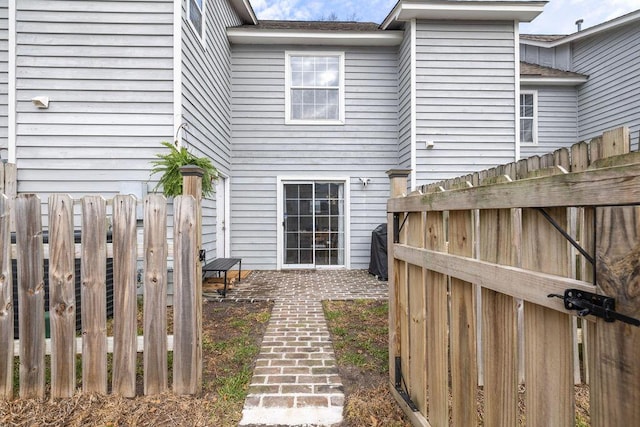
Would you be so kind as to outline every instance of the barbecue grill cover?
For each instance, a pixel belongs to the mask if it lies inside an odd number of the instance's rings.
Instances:
[[[368,272],[373,275],[377,276],[381,280],[388,280],[388,270],[387,247],[387,224],[381,224],[372,231],[370,262]]]

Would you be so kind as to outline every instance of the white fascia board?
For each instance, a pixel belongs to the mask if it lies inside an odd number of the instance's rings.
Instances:
[[[521,77],[520,80],[521,85],[532,86],[577,86],[584,83],[588,81],[588,78],[584,77],[558,78],[546,77]]]
[[[257,25],[258,20],[248,0],[231,0],[232,5],[244,23],[249,24]]]
[[[437,20],[504,20],[524,22],[529,22],[541,14],[547,1],[534,1],[528,2],[512,1],[464,1],[450,2],[434,1],[415,3],[405,0],[400,2],[396,6],[381,25],[381,29],[386,29],[395,21],[408,21],[412,19]]]
[[[640,20],[640,10],[636,11],[618,18],[595,26],[553,41],[547,42],[521,39],[521,42],[528,45],[540,47],[551,48],[559,46],[568,43],[576,41],[580,39],[595,35],[599,33],[611,30]]]
[[[274,45],[320,45],[343,46],[397,46],[401,44],[403,37],[403,31],[347,32],[304,31],[262,30],[235,28],[229,28],[227,31],[227,37],[232,44]]]

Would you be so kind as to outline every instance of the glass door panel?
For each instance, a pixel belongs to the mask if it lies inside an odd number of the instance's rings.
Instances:
[[[285,184],[284,188],[285,200],[284,220],[285,250],[284,256],[285,256],[284,264],[303,266],[304,265],[313,266],[313,249],[312,245],[313,235],[313,211],[312,207],[313,199],[313,184]]]
[[[344,266],[345,236],[344,212],[345,208],[344,191],[344,184],[332,182],[314,182],[312,183],[298,183],[284,184],[285,205],[284,214],[284,241],[284,265],[299,268],[319,266]]]

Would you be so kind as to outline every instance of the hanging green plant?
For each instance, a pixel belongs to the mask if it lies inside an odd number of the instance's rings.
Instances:
[[[180,167],[188,165],[194,165],[200,167],[204,172],[202,180],[202,193],[203,197],[208,197],[214,194],[214,188],[213,183],[218,177],[217,169],[212,164],[210,159],[205,157],[197,157],[192,154],[184,147],[177,148],[174,144],[167,142],[160,143],[171,151],[167,154],[156,154],[157,160],[152,161],[151,176],[158,173],[162,174],[158,183],[154,189],[156,191],[161,188],[164,195],[168,197],[182,195],[183,178],[180,172]]]

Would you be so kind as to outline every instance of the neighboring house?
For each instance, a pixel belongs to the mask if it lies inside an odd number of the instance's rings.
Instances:
[[[523,91],[527,90],[538,99],[534,106],[538,112],[534,120],[537,124],[537,144],[547,147],[570,144],[575,140],[586,140],[598,135],[604,130],[615,126],[626,125],[630,127],[633,145],[636,150],[640,139],[640,10],[569,35],[540,36],[536,35],[520,35],[520,58],[527,63],[549,67],[556,70],[537,74],[535,65],[527,65],[528,73],[522,73],[521,83]],[[523,145],[522,153],[538,152]]]
[[[243,265],[250,269],[368,267],[371,231],[386,220],[386,202],[389,192],[387,169],[411,168],[409,191],[419,185],[471,172],[534,154],[542,154],[622,123],[638,130],[638,13],[625,16],[623,25],[606,23],[572,36],[544,38],[519,37],[518,23],[533,20],[543,9],[545,1],[400,0],[381,25],[364,23],[258,21],[247,0],[73,1],[0,0],[0,97],[0,154],[18,165],[18,192],[38,192],[44,200],[49,193],[98,193],[110,197],[121,192],[143,196],[156,185],[148,164],[161,149],[160,141],[177,139],[196,154],[210,157],[222,174],[214,200],[204,200],[204,244],[209,258],[225,256],[243,257]],[[598,55],[612,55],[616,49],[598,43],[621,43],[627,36],[629,60],[612,67],[612,72],[629,73],[627,79],[600,76]],[[631,91],[627,104],[598,110],[606,82],[625,83],[616,99]],[[49,109],[38,109],[31,101],[36,96],[50,99]],[[611,113],[631,110],[629,115]]]

